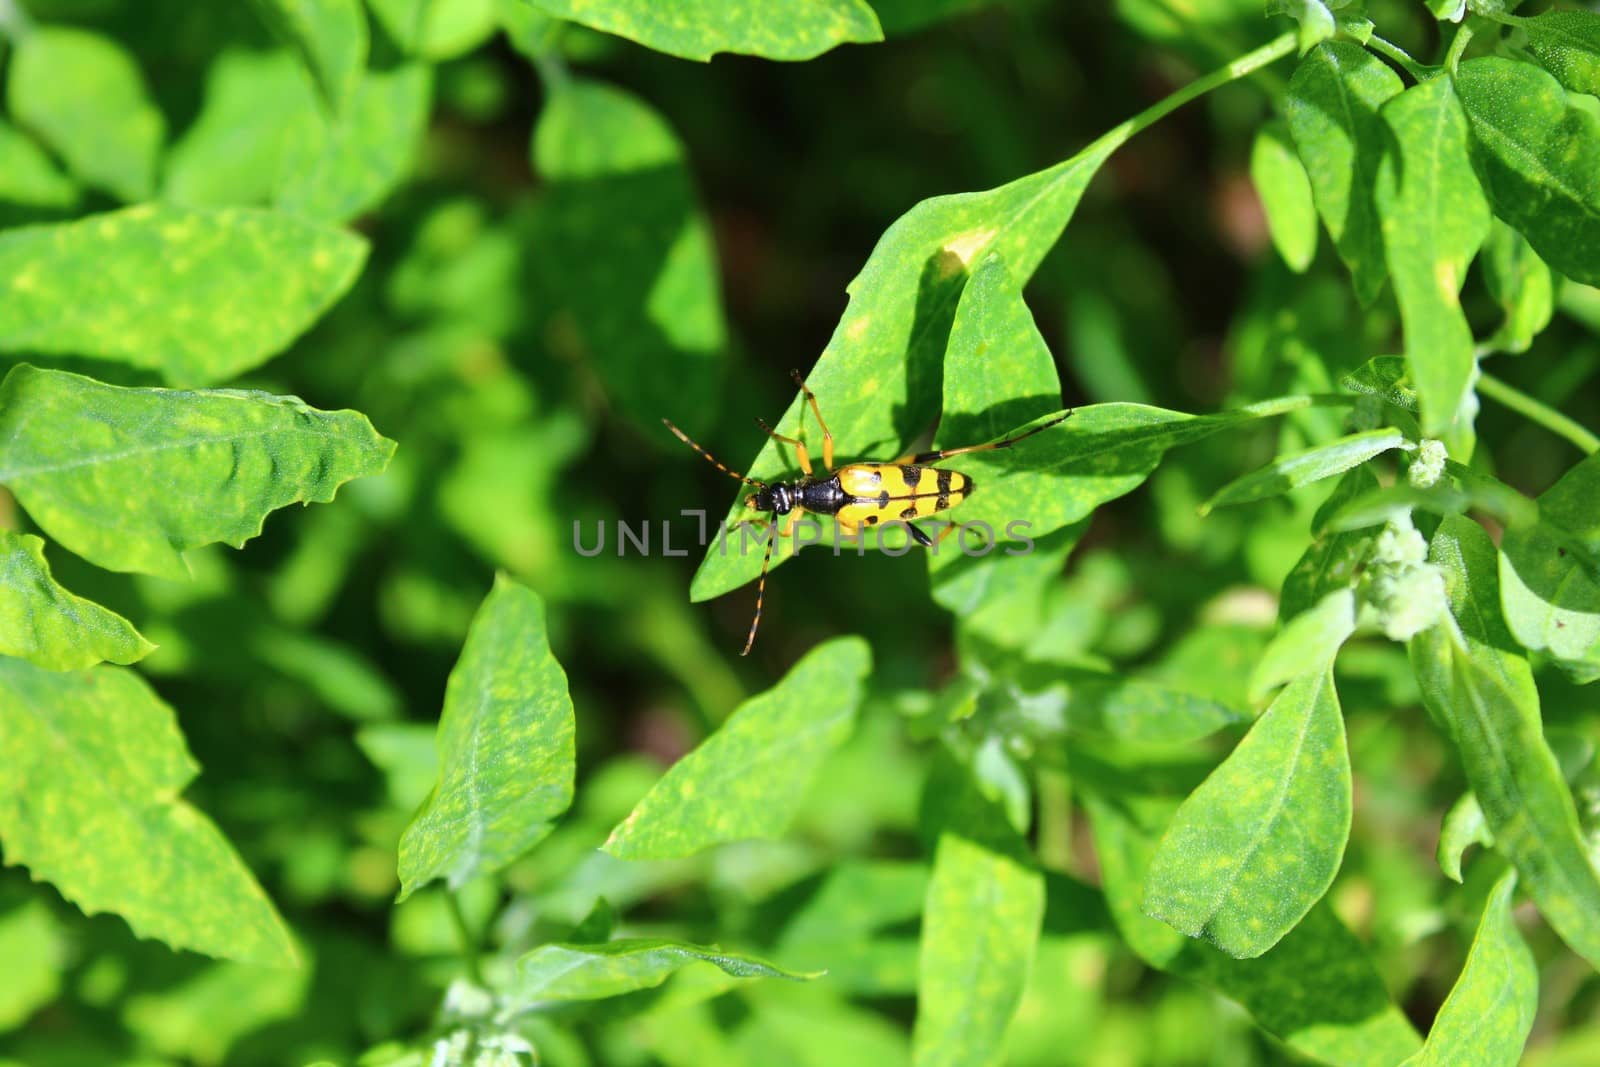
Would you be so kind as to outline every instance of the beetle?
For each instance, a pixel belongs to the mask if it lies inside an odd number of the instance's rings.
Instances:
[[[1022,433],[989,443],[917,453],[891,462],[854,462],[834,469],[834,443],[815,395],[796,369],[791,374],[822,430],[823,463],[829,476],[817,477],[804,441],[777,433],[760,418],[755,421],[770,438],[793,447],[803,478],[767,483],[729,469],[666,418],[662,420],[670,431],[719,470],[757,490],[744,498],[745,507],[770,514],[772,523],[784,519],[774,536],[769,536],[760,575],[755,610],[742,655],[750,653],[762,615],[765,584],[774,546],[779,538],[790,536],[795,521],[804,513],[833,516],[844,535],[857,536],[862,527],[875,527],[885,521],[902,520],[913,539],[925,547],[933,547],[934,539],[911,522],[957,506],[975,491],[974,479],[959,471],[934,468],[934,464],[958,455],[1005,448],[1063,422],[1073,414],[1072,409]],[[940,541],[958,525],[952,522],[940,535]],[[801,429],[803,433],[805,408],[801,410]]]

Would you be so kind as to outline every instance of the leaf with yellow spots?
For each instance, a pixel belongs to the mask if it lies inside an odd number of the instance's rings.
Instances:
[[[104,568],[183,579],[189,574],[182,552],[221,540],[236,547],[260,533],[266,514],[293,502],[328,502],[344,481],[384,471],[395,444],[377,434],[365,417],[353,411],[323,412],[295,398],[235,390],[186,391],[116,387],[74,374],[22,365],[14,368],[0,385],[0,480],[53,540]]]
[[[297,953],[282,919],[233,848],[206,816],[178,797],[197,772],[171,709],[131,670],[101,666],[85,672],[54,673],[13,658],[0,657],[0,694],[7,712],[0,719],[0,840],[7,862],[27,867],[35,878],[50,882],[87,914],[110,912],[122,916],[136,934],[209,955],[271,966],[297,966]]]
[[[753,955],[659,938],[624,938],[595,944],[546,944],[518,959],[515,972],[501,1002],[501,1011],[514,1014],[542,1001],[586,1000],[613,997],[657,986],[679,970],[695,963],[710,963],[734,978],[779,978],[804,981],[821,975],[788,971]]]
[[[1409,89],[1388,101],[1379,111],[1392,140],[1379,168],[1375,200],[1382,225],[1384,248],[1401,313],[1407,365],[1419,398],[1422,433],[1437,437],[1449,430],[1454,440],[1469,441],[1470,421],[1458,421],[1475,372],[1474,337],[1458,298],[1469,264],[1488,234],[1491,218],[1487,201],[1470,164],[1467,121],[1449,78],[1438,77]]]
[[[449,678],[436,741],[440,765],[437,784],[404,832],[398,849],[401,899],[438,877],[455,890],[478,876],[493,873],[520,857],[546,836],[572,802],[575,778],[575,721],[565,673],[549,648],[543,602],[534,592],[501,575],[475,616],[459,659]]]
[[[1491,1067],[1518,1062],[1533,1025],[1538,1007],[1538,972],[1535,959],[1518,930],[1512,910],[1516,871],[1507,869],[1490,891],[1470,950],[1458,980],[1438,1012],[1421,1051],[1405,1061],[1403,1067]]]
[[[1331,672],[1328,667],[1290,682],[1230,756],[1183,802],[1151,862],[1143,910],[1190,937],[1202,937],[1233,957],[1258,957],[1279,942],[1325,894],[1342,860],[1351,820],[1351,773],[1342,717]]]
[[[118,362],[154,371],[170,384],[188,386],[218,383],[251,369],[291,344],[349,288],[364,262],[367,244],[360,237],[276,212],[246,209],[199,210],[165,205],[145,205],[67,223],[26,227],[0,233],[0,276],[9,280],[4,301],[0,301],[0,351],[71,356]]]
[[[604,850],[623,859],[655,859],[690,855],[716,844],[755,838],[775,839],[784,834],[806,800],[806,792],[824,760],[850,735],[872,658],[865,641],[852,637],[831,640],[806,655],[775,687],[741,704],[715,734],[671,767],[604,843]]]
[[[876,16],[866,0],[810,0],[798,4],[788,0],[532,0],[533,5],[550,15],[633,40],[657,51],[689,59],[706,61],[719,52],[739,53],[777,60],[807,60],[846,42],[877,42],[884,38]]]
[[[124,664],[140,659],[154,649],[127,620],[100,605],[73,595],[53,579],[43,553],[44,542],[38,537],[0,529],[0,655],[20,657],[49,670],[77,670],[103,661]]]

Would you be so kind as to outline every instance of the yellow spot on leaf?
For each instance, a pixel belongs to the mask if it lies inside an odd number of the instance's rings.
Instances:
[[[993,226],[964,232],[953,237],[943,246],[943,251],[950,253],[959,261],[962,267],[969,268],[976,257],[987,249],[999,231]]]

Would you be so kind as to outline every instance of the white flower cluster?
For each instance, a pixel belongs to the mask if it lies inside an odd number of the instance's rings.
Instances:
[[[1362,600],[1375,611],[1378,624],[1388,638],[1397,641],[1406,641],[1438,622],[1447,608],[1448,601],[1443,574],[1437,567],[1427,562],[1427,544],[1407,517],[1391,520],[1377,539],[1362,586]]]
[[[1436,484],[1443,473],[1447,456],[1445,447],[1441,441],[1434,439],[1424,439],[1420,444],[1407,469],[1408,480],[1411,486],[1418,489],[1428,489]]]

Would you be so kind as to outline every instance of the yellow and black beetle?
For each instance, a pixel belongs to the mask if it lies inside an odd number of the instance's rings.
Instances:
[[[774,544],[792,532],[794,522],[805,512],[834,516],[840,531],[850,537],[888,520],[903,520],[911,537],[926,548],[935,541],[912,522],[956,506],[973,493],[976,485],[968,475],[953,470],[933,469],[933,465],[954,456],[1008,447],[1070,418],[1070,410],[1022,433],[990,443],[918,453],[892,462],[854,462],[833,470],[833,436],[828,429],[815,396],[797,370],[790,373],[816,417],[823,434],[823,463],[831,475],[822,479],[814,474],[807,447],[800,439],[779,434],[758,418],[757,422],[769,437],[794,447],[803,478],[766,483],[729,469],[664,417],[663,421],[671,432],[724,473],[757,489],[745,498],[745,507],[772,514],[772,522],[784,517],[776,536],[769,537],[760,575],[755,612],[742,655],[749,654],[761,619],[765,583]],[[940,535],[940,540],[958,525],[952,522]]]

